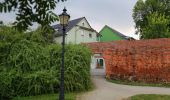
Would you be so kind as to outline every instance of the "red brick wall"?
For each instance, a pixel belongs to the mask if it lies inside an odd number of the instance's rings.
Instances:
[[[131,80],[147,82],[170,82],[170,39],[155,39],[151,40],[147,40],[127,41],[116,41],[110,42],[96,43],[92,43],[86,44],[92,49],[93,53],[102,53],[105,60],[106,66],[106,75],[108,78],[117,79]]]

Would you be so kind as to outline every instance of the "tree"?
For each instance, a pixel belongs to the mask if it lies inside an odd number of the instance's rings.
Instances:
[[[146,27],[152,27],[150,26],[149,25],[149,24],[151,21],[150,15],[151,16],[156,15],[153,13],[158,13],[157,17],[158,16],[164,16],[164,18],[168,20],[167,17],[168,16],[170,15],[170,0],[144,0],[146,1],[142,0],[138,0],[133,10],[133,17],[134,21],[136,24],[136,34],[140,34],[141,37],[139,38],[143,39],[144,37],[147,38],[144,35],[146,32],[147,34]],[[170,29],[170,20],[167,26],[167,28],[169,31]],[[154,36],[154,38],[158,38],[163,37],[159,35],[161,35],[161,34],[160,32],[158,36],[157,34],[157,37]],[[163,27],[167,25],[160,25],[158,26]]]
[[[170,22],[169,17],[166,17],[163,13],[163,15],[158,13],[155,13],[151,14],[151,15],[147,17],[148,21],[148,25],[143,28],[142,38],[147,39],[163,38],[167,38],[170,37],[170,31],[168,27],[168,25]]]
[[[45,26],[50,24],[50,23],[54,22],[59,19],[58,18],[57,15],[52,12],[52,10],[54,10],[56,6],[56,3],[60,1],[66,1],[64,0],[32,0],[4,0],[4,2],[0,2],[0,12],[6,12],[4,13],[15,11],[17,16],[16,17],[16,22],[15,20],[14,25],[19,31],[28,30],[26,29],[30,26],[32,26],[33,22],[38,22],[36,23],[41,24],[41,26]]]

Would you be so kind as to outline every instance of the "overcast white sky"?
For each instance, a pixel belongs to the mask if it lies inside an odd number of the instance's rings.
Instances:
[[[56,8],[55,13],[58,14],[62,13],[62,9],[64,8],[64,5],[68,11],[67,11],[70,15],[71,16],[71,20],[74,19],[82,17],[86,17],[92,27],[99,32],[105,25],[107,25],[127,36],[131,36],[138,39],[138,36],[133,33],[135,33],[134,24],[132,16],[133,8],[137,0],[67,0],[67,1],[63,3],[63,2],[58,3],[57,7]],[[5,14],[0,13],[0,20],[2,20],[6,23],[13,22],[15,19],[15,13]]]

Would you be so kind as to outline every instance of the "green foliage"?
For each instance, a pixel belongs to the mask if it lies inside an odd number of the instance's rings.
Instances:
[[[13,28],[5,26],[1,26],[0,29],[0,66],[2,63],[6,63],[6,61],[4,60],[6,60],[9,53],[10,46],[11,46],[13,42],[18,40],[21,39],[21,35],[18,31]]]
[[[170,30],[168,29],[168,25],[170,22],[169,17],[167,17],[164,15],[156,13],[154,13],[152,14],[147,17],[148,21],[148,25],[143,28],[142,38],[143,37],[145,39],[149,39],[162,38],[166,38],[170,37]]]
[[[17,97],[12,100],[58,100],[60,99],[56,97],[59,97],[59,94],[49,94],[47,95],[42,95],[36,96],[22,97]],[[76,94],[74,93],[68,93],[70,94],[65,94],[65,100],[76,100]]]
[[[24,35],[24,38],[28,39],[27,40],[41,44],[45,44],[49,43],[45,41],[45,37],[43,37],[42,32],[41,30],[37,29],[36,31],[32,32],[30,32]]]
[[[21,34],[16,31],[11,29],[8,34],[4,34],[0,33],[3,38],[0,42],[0,55],[1,59],[0,64],[0,99],[3,100],[9,99],[15,96],[22,96],[39,95],[49,93],[57,93],[59,90],[60,77],[61,57],[61,45],[57,44],[50,44],[43,42],[46,40],[43,38],[39,38],[35,36],[28,33]],[[65,56],[65,88],[66,92],[79,91],[83,91],[87,90],[91,87],[90,74],[90,64],[91,54],[90,50],[86,47],[81,45],[66,45]],[[16,33],[17,34],[10,34],[10,32]],[[34,31],[38,34],[40,32]]]
[[[165,95],[151,94],[139,94],[141,95],[137,95],[130,97],[130,100],[169,100],[170,99],[170,95]]]
[[[166,27],[169,32],[170,28],[170,19],[168,17],[170,14],[170,1],[168,0],[144,0],[146,1],[142,0],[138,0],[133,10],[133,17],[134,21],[136,24],[136,29],[137,29],[136,33],[141,35],[141,39],[145,39],[146,37],[145,35],[144,37],[144,34],[149,32],[150,34],[150,32],[146,30],[146,27],[152,27],[153,30],[155,27],[155,25],[151,25],[151,22],[154,21],[150,18],[153,16],[159,16],[157,17],[161,19],[163,18],[167,20],[168,20],[168,26],[167,24],[166,22],[158,22],[161,24],[157,25],[163,29],[166,25],[167,25],[167,27]],[[163,31],[156,36],[147,37],[148,38],[153,38],[151,37],[157,38],[159,38],[165,35],[162,35]],[[156,12],[159,15],[155,15]]]
[[[54,33],[55,31],[51,26],[47,25],[43,27],[39,27],[34,33],[33,31],[34,34],[31,34],[34,36],[30,38],[33,40],[33,39],[36,40],[37,38],[40,39],[39,36],[42,38],[44,39],[42,40],[46,40],[43,42],[48,43],[54,43]],[[37,40],[36,42],[38,42]],[[36,33],[37,34],[35,34],[35,33]]]
[[[151,83],[139,82],[133,81],[123,80],[119,80],[107,79],[108,81],[113,83],[126,85],[139,86],[143,86],[156,87],[163,87],[170,88],[170,84],[168,83]]]
[[[11,89],[11,82],[12,84],[11,79],[13,77],[8,76],[11,74],[6,73],[8,72],[2,71],[0,73],[0,91],[1,89],[0,94],[0,98],[1,100],[5,100],[6,99],[7,100],[11,98],[13,94],[13,91]]]
[[[90,73],[90,67],[91,54],[89,49],[83,46],[79,45],[68,45],[67,47],[66,45],[65,58],[65,89],[70,92],[72,91],[76,91],[87,90],[90,88],[91,88]],[[61,64],[61,48],[59,45],[60,48],[56,48],[56,46],[55,45],[51,45],[50,47],[49,45],[49,51],[53,51],[53,55],[52,55],[54,59],[52,59],[52,66],[54,66],[54,65],[58,68],[60,68]]]
[[[21,34],[23,34],[19,32],[14,28],[7,26],[1,26],[0,29],[0,42],[12,42],[18,40],[16,39],[21,39]]]
[[[10,46],[10,44],[8,43],[0,42],[0,66],[6,63],[5,61],[6,61],[8,54]]]
[[[54,22],[59,19],[58,18],[57,15],[56,15],[51,11],[55,9],[56,5],[57,2],[62,1],[66,1],[64,0],[32,0],[5,0],[2,2],[1,0],[0,5],[0,13],[3,12],[9,12],[16,11],[16,22],[14,24],[19,31],[21,31],[25,30],[30,26],[32,26],[32,22],[38,22],[36,23],[43,25],[41,26],[48,25],[52,22]]]
[[[48,59],[46,55],[44,55],[43,49],[44,48],[35,42],[31,42],[27,40],[24,39],[24,40],[17,41],[11,45],[9,54],[7,58],[7,66],[14,68],[18,68],[17,69],[22,72],[26,72],[33,71],[39,69],[39,70],[43,69],[47,69],[46,67],[50,65],[45,61],[48,61]],[[42,63],[39,63],[40,62]]]

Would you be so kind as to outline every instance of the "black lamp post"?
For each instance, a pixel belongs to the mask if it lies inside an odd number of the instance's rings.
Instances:
[[[63,11],[63,13],[59,15],[60,23],[62,27],[63,33],[62,49],[62,59],[61,68],[61,72],[60,87],[60,91],[59,100],[64,100],[64,59],[65,45],[65,41],[66,27],[68,24],[70,17],[71,16],[66,13],[67,10],[64,8]]]

